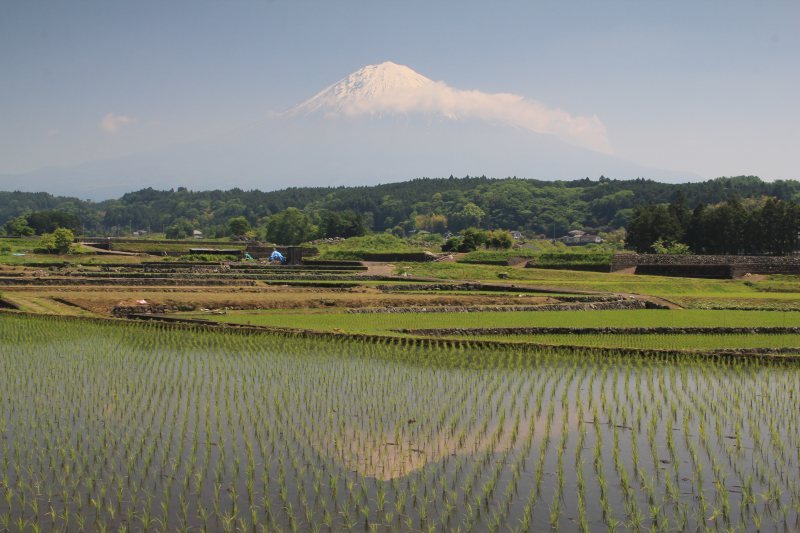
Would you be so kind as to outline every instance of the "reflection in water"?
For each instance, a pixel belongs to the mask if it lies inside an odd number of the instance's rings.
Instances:
[[[12,317],[0,321],[0,496],[0,529],[20,528],[251,529],[255,524],[271,529],[479,530],[565,528],[693,529],[710,525],[727,529],[797,529],[800,495],[799,448],[800,371],[797,365],[529,352],[413,348],[275,337],[186,332],[151,326],[113,326]]]

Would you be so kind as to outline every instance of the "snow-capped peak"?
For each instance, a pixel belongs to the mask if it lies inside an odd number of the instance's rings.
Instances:
[[[408,67],[391,62],[365,66],[288,111],[287,115],[322,115],[326,117],[356,117],[361,116],[382,117],[390,115],[423,115],[443,117],[454,120],[473,119],[507,124],[542,134],[552,135],[568,142],[600,152],[610,152],[611,148],[604,125],[597,116],[574,116],[560,109],[548,107],[538,101],[507,93],[486,93],[476,90],[461,90],[448,86],[445,82],[431,80]]]
[[[355,114],[366,112],[387,111],[395,107],[394,103],[406,100],[416,92],[434,83],[433,81],[410,68],[390,61],[374,65],[365,66],[325,89],[310,99],[296,106],[291,112],[298,113],[310,113],[321,111],[327,114]]]

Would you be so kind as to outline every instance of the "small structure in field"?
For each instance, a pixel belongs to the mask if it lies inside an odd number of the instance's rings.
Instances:
[[[603,239],[596,235],[585,232],[581,230],[570,230],[567,235],[557,239],[569,246],[572,245],[599,244],[603,242]]]

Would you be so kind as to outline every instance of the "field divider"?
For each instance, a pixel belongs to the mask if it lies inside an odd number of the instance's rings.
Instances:
[[[461,306],[425,306],[354,308],[346,312],[351,314],[410,313],[434,313],[457,312],[515,312],[538,311],[563,311],[626,310],[667,309],[667,307],[646,300],[626,299],[618,299],[610,301],[588,303],[584,302],[578,302],[532,305]]]
[[[706,334],[710,335],[721,334],[800,334],[800,327],[767,326],[741,327],[714,326],[702,327],[689,326],[685,327],[667,327],[656,326],[652,327],[515,327],[493,328],[444,328],[396,329],[390,330],[398,333],[416,335],[434,336],[439,335],[479,336],[484,335],[516,335],[561,334],[589,335],[606,334],[633,335],[660,334]]]

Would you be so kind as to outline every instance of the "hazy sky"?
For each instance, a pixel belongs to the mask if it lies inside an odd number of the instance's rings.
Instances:
[[[800,2],[674,1],[533,2],[293,1],[132,1],[128,2],[7,0],[0,7],[0,175],[138,153],[246,127],[271,112],[285,110],[364,65],[391,60],[460,89],[513,93],[578,116],[597,116],[605,126],[614,155],[650,167],[691,171],[705,177],[754,173],[766,178],[800,178],[800,103]]]

